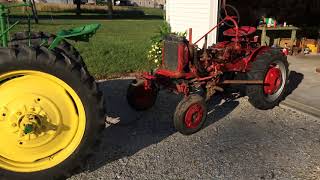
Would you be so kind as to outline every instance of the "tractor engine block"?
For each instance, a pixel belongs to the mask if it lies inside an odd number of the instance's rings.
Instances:
[[[206,69],[209,73],[216,69],[217,64],[221,64],[221,65],[232,62],[244,56],[245,56],[245,51],[240,50],[242,49],[241,47],[237,47],[234,43],[225,42],[221,42],[208,48],[208,49],[203,48],[203,49],[198,51],[199,56],[198,58],[202,69]]]
[[[214,45],[208,48],[210,50],[212,55],[215,62],[224,63],[232,62],[234,60],[239,58],[244,55],[243,54],[241,50],[241,47],[237,47],[234,43],[226,43],[224,42],[220,43],[216,44],[218,45]]]

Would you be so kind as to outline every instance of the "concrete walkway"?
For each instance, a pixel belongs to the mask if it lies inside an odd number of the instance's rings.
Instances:
[[[287,96],[285,100],[281,104],[304,112],[320,118],[320,73],[316,73],[316,68],[320,66],[320,55],[309,55],[305,56],[289,56],[288,59],[290,65],[289,68],[291,72],[289,76],[289,80]]]

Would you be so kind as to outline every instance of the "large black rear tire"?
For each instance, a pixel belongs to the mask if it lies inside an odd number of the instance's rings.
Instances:
[[[69,58],[75,61],[80,64],[81,64],[82,67],[86,69],[86,65],[82,57],[76,48],[68,42],[64,40],[54,49],[64,54]],[[34,46],[39,46],[43,44],[43,42],[47,41],[49,45],[51,43],[52,43],[56,36],[53,34],[41,32],[31,32],[30,37],[31,45]],[[29,32],[18,32],[14,34],[13,34],[9,43],[9,46],[12,46],[20,44],[24,44],[28,45],[29,43]]]
[[[274,49],[272,48],[258,55],[254,61],[250,65],[250,69],[247,75],[247,80],[264,80],[271,66],[277,66],[281,72],[281,83],[280,87],[277,91],[272,94],[267,94],[264,89],[265,85],[248,85],[246,89],[246,93],[249,98],[249,102],[255,107],[259,109],[264,110],[271,109],[278,105],[284,99],[285,89],[287,84],[289,71],[288,69],[289,65],[286,56],[278,49]]]
[[[64,179],[72,175],[75,169],[76,169],[85,163],[89,154],[93,153],[93,146],[97,143],[101,133],[105,126],[105,121],[104,104],[102,95],[99,91],[97,85],[92,77],[83,66],[71,59],[60,53],[50,51],[44,47],[30,47],[23,45],[12,45],[12,48],[0,48],[0,75],[7,74],[7,73],[24,71],[37,72],[47,74],[61,80],[75,92],[83,105],[86,119],[84,133],[78,145],[74,151],[60,163],[47,169],[36,171],[14,171],[4,165],[6,161],[0,158],[0,165],[0,179],[3,180],[37,180],[43,179],[47,180],[60,179]],[[23,78],[23,76],[13,76],[12,78],[2,81],[1,82],[0,87],[11,82],[19,81],[19,78]],[[56,97],[49,97],[54,101]],[[19,88],[15,91],[19,92]],[[29,154],[25,154],[26,158]]]

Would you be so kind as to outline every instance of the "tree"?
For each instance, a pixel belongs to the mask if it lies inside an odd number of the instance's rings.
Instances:
[[[76,10],[76,15],[79,15],[77,16],[81,15],[81,0],[74,0],[74,5],[75,3],[77,7]]]
[[[108,11],[108,15],[110,19],[112,19],[113,11],[113,0],[107,0]]]

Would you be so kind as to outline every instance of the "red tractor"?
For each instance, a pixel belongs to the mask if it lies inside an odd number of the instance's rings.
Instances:
[[[174,127],[181,133],[187,135],[195,133],[201,129],[205,122],[207,113],[206,100],[208,100],[217,92],[222,92],[231,84],[245,85],[246,94],[249,98],[249,102],[256,108],[264,110],[271,109],[278,105],[283,98],[288,76],[288,64],[286,55],[280,49],[264,46],[260,46],[256,37],[252,37],[257,28],[246,26],[238,26],[239,17],[237,12],[235,16],[228,15],[226,8],[224,8],[224,17],[218,25],[213,28],[200,39],[194,43],[185,38],[174,35],[167,36],[164,40],[163,56],[162,65],[152,73],[145,73],[140,76],[129,85],[127,95],[127,99],[130,106],[139,111],[148,109],[153,106],[155,102],[160,89],[168,89],[174,92],[184,94],[184,97],[176,108],[174,115]],[[229,37],[230,41],[223,41],[208,47],[207,44],[207,35],[223,24],[232,24],[231,28],[223,32],[223,35]],[[204,46],[201,50],[196,44],[205,38]]]

